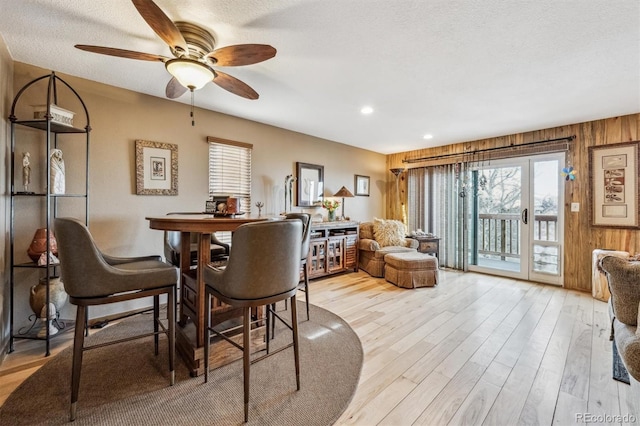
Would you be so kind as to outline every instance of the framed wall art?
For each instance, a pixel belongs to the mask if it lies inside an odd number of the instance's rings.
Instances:
[[[355,196],[370,196],[370,177],[361,175],[355,175],[355,182],[354,186],[355,190]]]
[[[141,195],[178,195],[178,146],[173,144],[140,140],[135,140],[136,166],[136,194]]]
[[[590,213],[592,226],[619,228],[640,228],[639,213],[640,208],[638,192],[639,171],[638,167],[639,159],[639,141],[624,143],[589,147],[590,201],[591,207]]]
[[[324,186],[324,167],[321,165],[317,165],[306,163],[298,162],[296,163],[297,173],[297,206],[309,207],[314,206],[320,206],[323,200]]]

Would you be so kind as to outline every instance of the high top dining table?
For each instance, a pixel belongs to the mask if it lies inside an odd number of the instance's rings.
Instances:
[[[238,216],[234,217],[217,217],[207,214],[174,214],[166,216],[146,217],[151,229],[166,231],[176,231],[181,232],[181,241],[180,272],[181,272],[179,325],[176,329],[177,350],[184,357],[193,377],[203,373],[205,313],[205,297],[203,273],[205,267],[210,261],[210,234],[220,231],[233,231],[243,224],[247,223],[271,220],[267,217]],[[237,316],[236,312],[220,302],[214,301],[212,311],[212,326]],[[190,253],[190,233],[198,233],[197,267],[195,271],[191,269],[190,256],[183,254]],[[187,324],[190,317],[195,330]]]

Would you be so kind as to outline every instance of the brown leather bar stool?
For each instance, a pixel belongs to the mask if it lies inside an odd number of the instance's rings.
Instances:
[[[181,237],[181,233],[177,231],[164,231],[164,252],[166,261],[176,266],[180,266]],[[216,238],[215,233],[211,233],[210,258],[212,261],[225,259],[229,255],[230,249],[230,245],[220,241]],[[197,233],[191,233],[190,238],[190,266],[195,267],[197,263],[198,241],[198,237]],[[173,212],[166,215],[193,215],[202,213],[182,212]]]
[[[97,248],[89,231],[83,223],[73,218],[58,218],[54,221],[61,269],[65,290],[69,295],[69,302],[77,306],[76,323],[73,352],[70,421],[75,421],[83,355],[85,351],[131,340],[131,337],[93,346],[84,346],[85,329],[82,325],[86,323],[88,306],[101,305],[153,296],[154,312],[154,331],[133,337],[137,339],[154,335],[155,354],[158,355],[159,333],[166,333],[168,340],[170,382],[172,386],[175,382],[175,334],[176,286],[178,279],[178,269],[160,260],[160,256],[153,256],[124,258],[105,255]],[[167,327],[159,319],[159,297],[162,293],[167,295]]]
[[[243,309],[243,341],[242,346],[211,327],[211,315],[207,314],[207,326],[204,331],[205,345],[204,357],[205,381],[208,382],[211,331],[243,351],[244,397],[244,420],[248,421],[250,373],[250,365],[287,348],[293,345],[297,388],[300,389],[300,372],[298,342],[298,331],[296,297],[297,287],[300,280],[300,248],[302,237],[302,222],[298,220],[284,220],[252,223],[239,226],[232,236],[232,249],[226,268],[207,267],[204,271],[205,291],[205,312],[209,313],[211,309],[211,298],[215,297],[226,304]],[[251,318],[251,308],[268,307],[276,302],[291,299],[291,328],[294,342],[278,350],[251,360],[250,332],[252,323]],[[269,340],[267,323],[267,344]]]
[[[311,215],[307,213],[289,213],[285,215],[285,219],[294,219],[301,220],[303,224],[301,252],[300,262],[303,270],[304,288],[305,296],[307,320],[310,320],[309,309],[309,283],[308,272],[309,270],[307,260],[309,255],[310,243]]]

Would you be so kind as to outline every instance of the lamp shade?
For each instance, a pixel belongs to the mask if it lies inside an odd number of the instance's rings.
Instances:
[[[168,72],[177,79],[182,86],[192,90],[197,90],[201,88],[207,83],[213,80],[214,76],[213,70],[205,64],[194,60],[177,58],[166,62],[165,66]]]
[[[406,170],[403,168],[393,168],[389,170],[392,173],[397,177]]]
[[[335,192],[334,197],[340,197],[344,198],[353,197],[355,196],[344,186],[342,186],[340,190],[336,193]]]

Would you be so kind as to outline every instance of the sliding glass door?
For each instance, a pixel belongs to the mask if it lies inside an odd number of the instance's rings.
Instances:
[[[491,161],[490,164],[477,164],[472,173],[469,237],[469,269],[476,271],[562,285],[562,258],[563,226],[562,207],[564,202],[560,174],[565,154],[549,154],[542,156]]]

